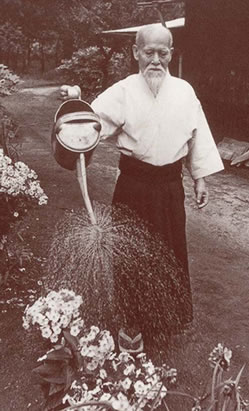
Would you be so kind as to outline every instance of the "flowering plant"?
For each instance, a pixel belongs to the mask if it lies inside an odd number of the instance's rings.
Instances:
[[[37,325],[40,330],[42,337],[48,339],[53,343],[57,342],[61,334],[63,329],[68,329],[72,336],[77,336],[84,325],[83,321],[80,317],[79,308],[82,302],[81,296],[76,296],[74,292],[66,289],[63,289],[58,292],[52,291],[45,297],[41,297],[31,306],[26,307],[23,318],[23,326],[27,331],[30,327],[30,325]]]
[[[74,381],[68,393],[63,400],[68,402],[73,407],[89,403],[89,410],[98,410],[101,403],[108,403],[111,409],[132,411],[139,410],[156,410],[167,393],[166,384],[169,385],[175,382],[176,376],[176,370],[164,367],[155,367],[151,361],[147,359],[144,353],[138,354],[135,359],[128,353],[123,352],[118,355],[113,353],[100,365],[96,368],[92,377],[86,374],[82,375],[78,381]],[[91,403],[100,404],[90,408]]]
[[[200,397],[194,396],[189,393],[173,390],[172,385],[176,382],[177,370],[164,365],[156,366],[147,358],[145,353],[141,353],[134,357],[124,351],[119,354],[114,352],[114,341],[109,331],[100,329],[96,326],[86,327],[80,316],[80,306],[83,302],[81,297],[66,289],[62,289],[58,292],[51,291],[46,297],[41,297],[31,306],[26,307],[23,318],[23,325],[25,329],[35,326],[44,338],[52,343],[52,348],[44,355],[38,359],[39,365],[34,370],[43,388],[46,399],[46,410],[54,410],[58,406],[63,407],[67,410],[81,410],[96,411],[105,409],[121,411],[152,411],[164,406],[164,410],[170,411],[168,400],[169,396],[180,396],[186,399],[186,409],[194,411],[242,411],[248,409],[249,403],[243,400],[240,391],[239,383],[244,366],[239,372],[235,379],[223,379],[223,373],[228,371],[233,352],[222,344],[218,344],[209,355],[209,361],[213,371],[211,386],[211,390]]]
[[[23,262],[26,260],[30,261],[33,255],[31,251],[24,241],[20,233],[17,228],[10,233],[10,225],[27,212],[29,207],[34,203],[38,203],[39,205],[46,204],[48,199],[40,185],[37,174],[21,161],[13,162],[11,158],[4,154],[4,150],[0,148],[0,259],[2,263],[0,273],[0,285],[7,282],[9,275],[15,272],[23,269]]]
[[[2,64],[0,64],[0,94],[1,96],[5,96],[9,95],[15,91],[17,86],[20,82],[21,81],[20,77],[15,74],[6,66]]]
[[[39,205],[46,204],[48,199],[40,185],[39,181],[37,179],[37,174],[24,163],[20,161],[13,163],[12,160],[1,151],[0,152],[0,193],[15,197],[18,196],[25,196],[26,198],[33,199],[37,200]]]
[[[139,355],[135,361],[128,353],[114,354],[114,341],[109,331],[100,329],[96,326],[86,327],[80,316],[79,309],[83,299],[70,290],[63,289],[58,292],[50,291],[46,297],[41,297],[31,306],[26,307],[23,318],[23,327],[28,331],[32,325],[38,329],[42,337],[52,342],[52,348],[44,355],[38,359],[40,364],[34,370],[44,388],[47,399],[47,409],[52,409],[63,401],[67,404],[72,404],[76,405],[83,402],[86,404],[90,401],[92,407],[93,402],[106,402],[115,409],[142,410],[149,405],[156,409],[167,392],[166,387],[161,381],[162,377],[168,381],[175,381],[176,370],[168,370],[164,368],[155,368],[151,361],[147,361],[145,354]]]
[[[38,179],[37,178],[37,174],[24,163],[20,161],[14,162],[0,149],[0,233],[7,233],[9,229],[10,223],[23,215],[33,203],[38,203],[39,206],[47,203],[48,198],[41,187]]]

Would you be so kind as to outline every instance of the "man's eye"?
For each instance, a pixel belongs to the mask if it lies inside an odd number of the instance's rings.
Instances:
[[[160,55],[163,59],[164,58],[168,56],[169,52],[165,51],[166,52],[161,52]]]
[[[147,51],[146,54],[146,56],[150,57],[151,56],[154,54],[150,51]]]

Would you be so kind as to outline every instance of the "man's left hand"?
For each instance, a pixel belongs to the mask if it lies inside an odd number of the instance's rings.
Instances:
[[[199,209],[204,207],[208,204],[209,194],[208,196],[208,191],[204,178],[200,178],[196,180],[195,181],[195,187],[196,201]]]

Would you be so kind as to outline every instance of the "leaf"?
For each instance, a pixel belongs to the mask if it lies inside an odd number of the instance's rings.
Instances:
[[[62,347],[64,348],[57,349],[48,353],[47,356],[47,360],[60,361],[62,361],[66,359],[70,359],[73,358],[71,351],[71,350],[66,347]]]
[[[65,384],[66,382],[66,376],[64,375],[59,375],[55,376],[43,376],[44,381],[46,381],[50,383],[57,384]]]
[[[40,365],[31,371],[42,376],[51,375],[58,373],[58,366],[57,364],[49,363],[44,363]]]
[[[50,384],[49,392],[48,395],[50,396],[62,391],[64,392],[64,384],[57,384],[51,383],[53,384]]]
[[[63,334],[68,343],[71,345],[73,351],[78,351],[78,347],[79,343],[77,338],[71,335],[69,331],[63,330]]]
[[[61,392],[58,392],[53,395],[48,397],[46,404],[46,409],[47,411],[56,409],[56,407],[60,406],[62,403],[62,398],[63,398],[65,394]]]
[[[242,374],[244,370],[245,366],[245,363],[240,370],[235,380],[235,384],[236,388],[237,388]]]
[[[65,386],[64,390],[67,391],[71,386],[74,379],[73,376],[74,378],[74,370],[71,368],[73,367],[67,366],[65,372],[66,370],[66,379]]]

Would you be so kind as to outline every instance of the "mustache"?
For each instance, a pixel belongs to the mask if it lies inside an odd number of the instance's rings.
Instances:
[[[158,73],[163,74],[161,73],[166,74],[166,70],[161,66],[155,66],[152,64],[150,64],[150,65],[146,67],[144,71],[144,75],[150,74],[151,72],[155,74],[154,75],[157,73],[160,74]]]

